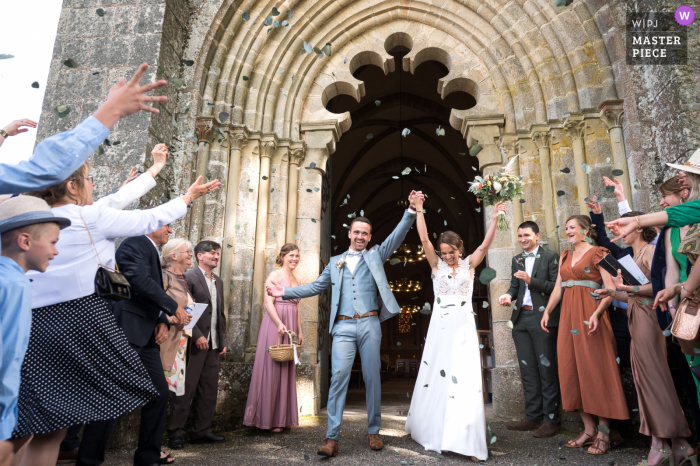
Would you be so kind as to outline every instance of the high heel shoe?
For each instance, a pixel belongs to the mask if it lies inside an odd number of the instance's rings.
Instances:
[[[698,466],[698,458],[697,453],[691,456],[688,456],[687,451],[690,447],[690,445],[689,445],[685,447],[678,447],[678,448],[683,454],[684,455],[684,459],[680,462],[678,466],[682,466],[686,465],[687,466],[686,463],[688,463],[693,466]]]
[[[651,449],[664,454],[664,458],[659,462],[654,465],[650,465],[647,460],[643,460],[640,464],[642,466],[675,466],[675,459],[672,448],[664,449],[659,449],[652,446]]]

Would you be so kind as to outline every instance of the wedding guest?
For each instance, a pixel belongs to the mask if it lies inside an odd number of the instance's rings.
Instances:
[[[162,438],[169,392],[162,366],[159,347],[168,337],[169,316],[178,315],[177,329],[181,330],[190,317],[178,303],[164,291],[159,248],[168,242],[172,229],[166,224],[148,235],[131,237],[124,240],[116,252],[115,258],[122,272],[131,285],[132,299],[118,301],[111,307],[116,320],[130,346],[136,353],[158,394],[141,407],[138,444],[134,457],[134,465],[170,464],[176,461],[161,450]],[[78,453],[77,466],[98,464],[104,462],[106,447],[115,419],[107,418],[86,425]]]
[[[208,305],[192,330],[192,343],[190,347],[188,370],[185,380],[185,392],[183,396],[171,397],[171,415],[168,427],[169,446],[174,449],[180,449],[184,447],[183,439],[186,422],[191,406],[193,410],[193,422],[190,434],[190,444],[224,443],[226,438],[214,434],[211,430],[217,399],[219,375],[219,356],[226,353],[226,318],[223,288],[223,282],[213,271],[218,265],[220,254],[220,244],[206,240],[196,244],[194,251],[198,267],[184,273],[188,288],[195,302]]]
[[[675,285],[679,285],[687,280],[689,269],[689,262],[688,257],[680,252],[681,242],[693,225],[688,225],[683,227],[663,227],[661,234],[662,241],[657,244],[651,269],[651,282],[653,286],[653,295],[656,296],[665,291],[671,291]],[[678,364],[683,379],[688,400],[696,428],[696,434],[700,439],[700,383],[690,368],[700,366],[700,359],[683,353],[676,339],[671,339],[670,346]],[[661,197],[660,206],[665,209],[688,201],[694,198],[689,189],[681,185],[680,177],[676,175],[663,183],[658,187]],[[655,308],[659,327],[663,330],[667,329],[675,315],[676,307],[679,301],[677,294],[669,294],[668,305],[669,312],[665,311],[660,307]]]
[[[59,237],[59,231],[70,225],[70,220],[54,215],[45,201],[29,196],[19,196],[0,205],[0,240],[3,246],[0,258],[0,320],[1,347],[0,386],[0,465],[9,462],[14,455],[12,446],[6,441],[12,437],[12,433],[17,424],[17,403],[20,384],[20,371],[27,348],[32,318],[31,311],[32,298],[30,281],[25,275],[27,271],[33,270],[43,274],[50,262],[58,252],[55,245]]]
[[[613,298],[611,305],[608,309],[608,313],[612,329],[616,340],[617,354],[620,359],[619,369],[621,370],[628,353],[631,342],[631,338],[628,321],[627,310],[627,303]],[[626,256],[632,255],[632,248],[628,247],[622,248],[616,244],[610,241],[605,228],[605,222],[600,203],[591,199],[586,203],[590,211],[589,215],[592,223],[595,227],[597,236],[596,241],[600,246],[609,250],[613,257],[620,259]],[[621,183],[615,178],[615,183],[619,184],[619,191],[618,204],[620,215],[624,214],[631,211],[622,193]],[[606,184],[612,183],[607,177],[603,177]],[[613,448],[617,443],[613,442]],[[616,195],[618,188],[616,184]]]
[[[513,258],[511,284],[509,290],[499,298],[499,304],[510,307],[514,298],[516,302],[511,318],[513,325],[513,339],[520,364],[520,371],[525,400],[525,418],[517,423],[505,425],[508,430],[525,431],[533,431],[533,437],[544,438],[551,437],[559,433],[559,382],[555,363],[557,335],[560,309],[555,307],[549,318],[548,325],[549,332],[543,332],[540,326],[541,310],[545,309],[557,279],[558,269],[558,258],[555,252],[540,247],[538,243],[540,236],[538,224],[527,220],[519,226],[517,232],[518,240],[524,251]]]
[[[37,145],[31,158],[13,164],[0,164],[0,194],[18,194],[29,191],[42,189],[59,184],[80,168],[87,159],[109,134],[112,127],[122,118],[142,110],[154,113],[159,113],[158,109],[146,105],[146,103],[167,101],[167,97],[146,95],[150,91],[166,85],[168,81],[162,80],[142,86],[138,85],[149,65],[143,63],[129,82],[125,84],[124,78],[119,78],[119,82],[110,89],[107,101],[98,108],[95,113],[73,129],[45,139]]]
[[[97,200],[93,202],[93,207],[109,207],[122,210],[156,186],[155,178],[166,165],[166,160],[169,154],[167,146],[163,144],[157,144],[151,152],[154,162],[152,166],[141,175],[137,176],[138,172],[133,167],[130,171],[127,178],[120,187]],[[80,444],[79,432],[84,425],[78,424],[68,428],[66,435],[60,444],[58,462],[76,462]]]
[[[606,310],[612,299],[608,297],[598,300],[589,294],[599,288],[614,288],[610,275],[596,264],[609,252],[606,248],[592,246],[597,234],[588,216],[575,215],[567,219],[565,233],[573,249],[561,252],[557,281],[541,321],[542,330],[549,332],[547,327],[550,315],[561,301],[557,353],[559,368],[559,376],[563,408],[567,411],[578,411],[584,424],[584,431],[565,445],[570,448],[578,448],[590,445],[587,453],[597,455],[605,454],[610,448],[609,429],[610,419],[627,420],[629,415],[620,376],[615,348],[615,340]],[[594,416],[598,416],[598,422],[594,422]],[[599,431],[596,426],[605,426]]]
[[[298,307],[299,299],[286,300],[265,294],[265,304],[266,312],[262,320],[258,337],[255,360],[243,423],[245,425],[280,433],[283,429],[299,425],[298,418],[295,367],[295,361],[275,362],[266,350],[271,346],[276,345],[282,336],[281,344],[290,344],[288,330],[295,333],[298,339],[298,345],[303,345],[303,337],[300,311]],[[301,285],[293,273],[300,260],[298,246],[292,243],[287,243],[280,249],[275,262],[276,269],[267,278],[266,285],[272,287],[274,283],[280,283],[285,287],[295,287]]]
[[[651,283],[639,286],[624,285],[621,274],[618,270],[618,275],[611,277],[615,288],[595,290],[601,296],[611,296],[629,304],[629,326],[632,337],[631,355],[632,371],[639,402],[640,426],[640,434],[653,437],[651,447],[646,463],[657,465],[667,461],[673,454],[669,447],[668,440],[672,439],[674,445],[688,451],[689,444],[685,438],[691,435],[677,396],[667,361],[666,340],[659,326],[652,305],[653,292]],[[648,279],[651,275],[650,271],[655,247],[648,243],[656,237],[656,232],[653,228],[645,227],[627,234],[624,239],[624,243],[632,248],[634,261]],[[632,211],[622,217],[635,217],[644,213]]]
[[[163,247],[161,255],[161,264],[163,268],[163,282],[165,292],[176,301],[179,307],[193,307],[194,301],[188,289],[187,282],[184,274],[191,264],[193,255],[192,246],[190,242],[182,238],[177,238],[168,241]],[[175,330],[175,325],[179,323],[176,317],[168,316],[168,320],[171,325],[168,336],[164,342],[160,344],[160,351],[161,361],[169,388],[176,396],[181,396],[185,393],[186,359],[188,339],[192,336],[192,329]]]
[[[28,119],[22,119],[20,120],[16,120],[12,122],[0,130],[0,147],[4,143],[7,138],[22,133],[27,132],[31,128],[37,128],[38,123]]]
[[[93,183],[89,165],[85,164],[63,183],[32,194],[47,201],[55,214],[66,217],[72,222],[56,246],[60,253],[45,273],[27,275],[33,280],[32,327],[27,354],[22,369],[18,408],[19,420],[14,435],[17,450],[35,434],[24,453],[22,465],[54,465],[66,427],[102,419],[113,419],[145,404],[157,393],[136,353],[119,330],[105,300],[95,294],[95,276],[99,263],[110,268],[115,268],[114,245],[115,239],[148,233],[184,215],[192,200],[219,186],[218,180],[200,186],[201,176],[184,195],[153,209],[141,211],[124,211],[93,205]],[[177,314],[181,322],[186,320],[184,309],[178,309]],[[56,320],[57,313],[64,317]]]

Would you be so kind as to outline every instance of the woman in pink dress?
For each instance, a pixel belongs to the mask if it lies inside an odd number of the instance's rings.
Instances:
[[[294,361],[277,362],[272,359],[267,350],[271,346],[278,344],[278,336],[282,336],[281,344],[290,344],[289,336],[285,333],[289,330],[296,333],[299,347],[303,344],[300,312],[298,308],[299,299],[285,301],[266,294],[264,303],[266,311],[262,321],[258,337],[255,360],[243,423],[245,425],[280,433],[285,428],[298,425],[298,417],[295,370]],[[292,273],[298,264],[300,256],[297,245],[289,243],[282,247],[276,259],[277,269],[267,277],[266,287],[279,283],[288,288],[301,285]]]

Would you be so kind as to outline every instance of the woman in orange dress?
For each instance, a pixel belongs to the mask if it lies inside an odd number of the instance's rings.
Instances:
[[[609,429],[610,419],[627,420],[629,416],[618,367],[615,339],[606,310],[612,298],[596,299],[595,289],[614,288],[610,275],[596,265],[610,251],[592,245],[596,232],[588,216],[574,215],[567,220],[565,233],[573,249],[561,253],[557,282],[543,315],[541,326],[545,332],[550,314],[562,300],[557,347],[559,374],[563,408],[567,411],[578,411],[586,428],[579,436],[569,441],[566,447],[577,448],[589,445],[588,453],[599,455],[610,450]],[[594,420],[594,416],[598,416],[598,424]]]

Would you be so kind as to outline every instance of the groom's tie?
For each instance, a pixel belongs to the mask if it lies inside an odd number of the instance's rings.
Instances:
[[[362,252],[360,251],[349,251],[347,254],[348,257],[362,256]]]

